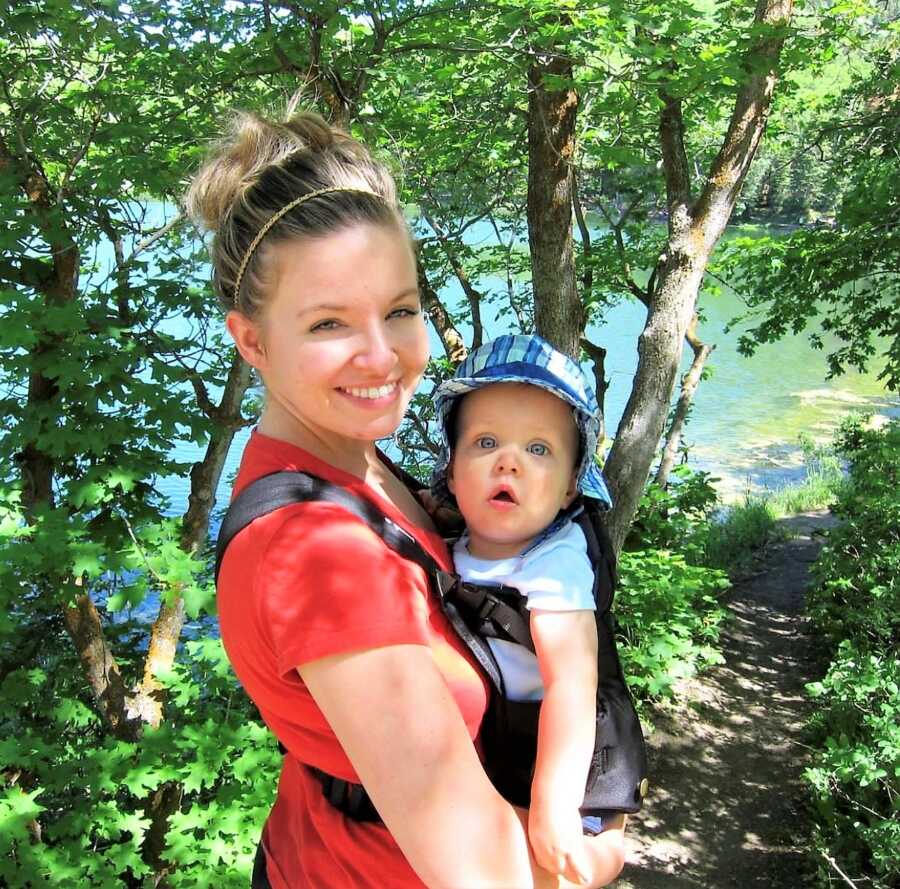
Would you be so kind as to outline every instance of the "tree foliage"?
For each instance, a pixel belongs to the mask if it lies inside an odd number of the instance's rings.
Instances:
[[[585,326],[621,298],[641,298],[652,318],[666,300],[678,302],[677,326],[656,318],[667,349],[664,361],[650,332],[638,347],[649,360],[642,378],[663,380],[647,407],[635,402],[642,458],[620,469],[619,486],[635,495],[620,524],[627,528],[657,447],[680,351],[709,252],[730,211],[762,130],[772,79],[833,34],[830,13],[791,32],[781,3],[769,19],[767,4],[626,2],[587,4],[555,0],[347,2],[111,3],[33,1],[4,6],[0,19],[0,398],[6,422],[0,436],[0,825],[0,879],[15,885],[246,885],[259,828],[273,792],[278,756],[251,706],[236,687],[209,624],[214,606],[207,533],[223,462],[235,430],[252,421],[259,402],[245,365],[232,357],[210,292],[201,241],[178,211],[177,199],[206,142],[220,132],[228,109],[238,106],[277,113],[297,89],[316,108],[394,159],[418,243],[422,297],[445,350],[428,369],[432,381],[444,377],[467,348],[504,329],[535,330],[575,345]],[[624,621],[636,685],[651,695],[666,693],[675,664],[713,661],[721,575],[690,566],[669,541],[654,540],[655,553],[630,553],[624,569],[631,620]],[[537,294],[535,237],[558,190],[565,196],[555,231],[572,310],[554,315],[546,268]],[[428,396],[423,392],[397,441],[423,472],[434,447]],[[190,475],[190,496],[182,516],[160,491],[166,477]],[[528,178],[547,172],[564,149],[554,185],[537,203]],[[741,143],[732,111],[755,94],[759,103]],[[542,126],[565,106],[571,117],[547,153]],[[609,222],[603,235],[582,224],[573,240],[570,201],[580,224],[593,209]],[[602,344],[586,344],[603,390]]]
[[[874,364],[889,391],[900,389],[900,122],[900,31],[895,20],[865,56],[869,74],[834,97],[806,137],[827,145],[830,162],[826,176],[842,188],[833,223],[796,231],[788,237],[743,238],[732,241],[719,271],[742,291],[749,311],[738,320],[751,322],[739,341],[743,352],[750,355],[766,343],[805,331],[813,347],[826,350],[830,377],[852,368],[863,371]]]

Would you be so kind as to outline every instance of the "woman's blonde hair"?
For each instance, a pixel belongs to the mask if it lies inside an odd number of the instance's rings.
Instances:
[[[252,112],[236,112],[224,137],[215,146],[193,180],[184,200],[187,213],[205,228],[215,232],[211,248],[214,287],[225,310],[236,309],[251,318],[258,314],[271,278],[271,248],[284,240],[320,237],[358,223],[394,225],[406,232],[393,178],[385,166],[373,158],[361,143],[312,112],[289,113],[284,121],[274,121]]]

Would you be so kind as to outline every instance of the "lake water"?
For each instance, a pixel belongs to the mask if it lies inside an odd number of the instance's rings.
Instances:
[[[887,394],[876,378],[877,368],[867,374],[852,372],[827,382],[825,352],[813,350],[805,335],[788,337],[777,343],[761,347],[751,359],[737,354],[738,329],[725,334],[725,325],[742,311],[743,303],[730,291],[719,294],[703,293],[701,299],[705,320],[699,328],[702,340],[717,347],[706,364],[712,376],[699,385],[684,439],[689,447],[689,464],[720,477],[717,487],[725,501],[738,499],[748,491],[772,490],[804,476],[799,436],[803,433],[821,442],[827,441],[842,417],[852,411],[870,411],[889,416],[900,416],[900,398]],[[606,421],[609,434],[614,434],[629,394],[637,363],[636,343],[645,321],[645,308],[631,298],[608,310],[602,324],[590,326],[587,332],[590,339],[607,350],[606,372],[611,384],[606,397]],[[182,514],[186,505],[188,486],[187,477],[162,479],[159,487],[171,499],[171,514]],[[231,480],[249,432],[245,430],[236,438],[225,467],[217,505],[226,504]],[[500,321],[485,307],[485,339],[509,332],[509,321]],[[195,460],[202,452],[187,445],[175,453],[180,460]],[[441,293],[448,306],[462,298],[457,284]],[[493,241],[493,235],[475,230],[471,236],[475,243]],[[441,354],[441,346],[431,330],[433,355]],[[686,346],[682,370],[688,368],[693,355]],[[480,286],[505,286],[502,282],[481,281]]]

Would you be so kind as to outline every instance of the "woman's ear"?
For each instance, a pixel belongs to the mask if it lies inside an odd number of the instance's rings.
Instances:
[[[235,343],[236,348],[247,363],[259,371],[265,370],[266,353],[259,324],[240,312],[233,310],[226,314],[225,325]]]

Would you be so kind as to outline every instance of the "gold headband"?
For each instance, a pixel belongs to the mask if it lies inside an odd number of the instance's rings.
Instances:
[[[275,213],[262,227],[248,247],[239,267],[234,288],[234,304],[237,305],[243,277],[247,267],[255,251],[262,240],[269,231],[284,215],[305,202],[326,194],[344,192],[363,194],[367,194],[383,200],[380,196],[370,189],[350,187],[329,187],[307,193],[287,204]]]

